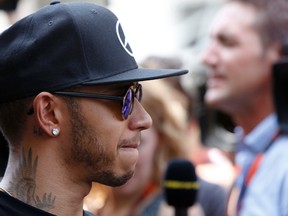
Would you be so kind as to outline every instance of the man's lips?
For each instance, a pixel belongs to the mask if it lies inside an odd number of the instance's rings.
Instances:
[[[140,146],[137,144],[124,144],[126,145],[122,145],[121,148],[134,148],[136,149]]]
[[[127,139],[124,141],[120,143],[119,148],[123,148],[138,149],[139,145],[140,145],[141,135],[140,133],[138,134],[132,138],[131,139]]]
[[[220,83],[222,83],[227,79],[222,75],[212,75],[214,76],[210,76],[207,80],[207,87],[212,88],[212,87],[216,87],[220,85],[222,84]]]
[[[136,141],[134,142],[130,142],[122,143],[120,146],[120,148],[129,148],[138,149],[139,145],[140,145],[140,141]]]

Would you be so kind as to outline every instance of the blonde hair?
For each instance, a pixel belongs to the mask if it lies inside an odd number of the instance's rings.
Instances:
[[[169,84],[164,78],[160,80],[146,81],[142,83],[143,89],[143,95],[142,104],[145,109],[150,115],[153,121],[153,126],[157,131],[159,138],[159,142],[155,154],[154,160],[155,168],[153,180],[155,184],[160,184],[163,173],[169,160],[176,157],[185,157],[185,146],[187,142],[185,137],[188,120],[188,113],[187,111],[189,102],[185,95]]]

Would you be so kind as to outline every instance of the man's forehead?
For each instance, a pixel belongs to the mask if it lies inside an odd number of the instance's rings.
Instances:
[[[232,2],[233,3],[228,3],[219,10],[211,26],[211,31],[210,31],[212,35],[220,31],[226,31],[231,33],[251,29],[254,26],[257,14],[256,10],[252,7],[248,5]]]

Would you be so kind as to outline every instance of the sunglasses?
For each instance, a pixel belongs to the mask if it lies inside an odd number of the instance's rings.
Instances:
[[[102,94],[92,93],[77,92],[71,91],[57,91],[52,93],[54,94],[67,96],[78,97],[91,98],[98,99],[111,100],[115,100],[122,101],[122,116],[125,121],[133,111],[134,102],[134,98],[135,98],[140,102],[141,102],[142,96],[142,85],[138,83],[136,83],[129,87],[124,96],[118,96]]]

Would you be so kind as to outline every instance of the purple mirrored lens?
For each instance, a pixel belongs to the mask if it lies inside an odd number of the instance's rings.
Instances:
[[[134,100],[133,102],[134,97],[133,96],[133,92],[131,88],[130,87],[127,91],[125,96],[123,100],[122,113],[122,114],[125,120],[126,119],[127,119],[130,114],[131,114],[133,108],[133,104]]]
[[[142,86],[139,84],[136,90],[135,95],[135,96],[140,103],[142,99]]]

